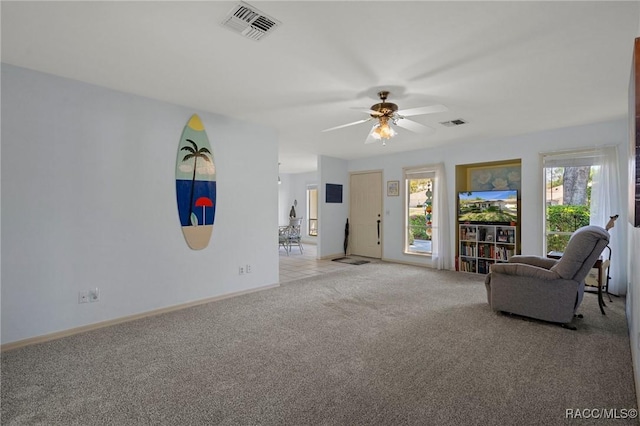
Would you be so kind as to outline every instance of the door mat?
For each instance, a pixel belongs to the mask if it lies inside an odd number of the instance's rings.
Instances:
[[[338,258],[332,259],[332,261],[354,265],[360,265],[369,263],[371,262],[366,260],[352,259],[348,257],[342,257]]]

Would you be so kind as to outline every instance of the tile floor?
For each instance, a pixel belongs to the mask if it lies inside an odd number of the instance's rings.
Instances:
[[[335,271],[356,267],[357,266],[332,261],[328,259],[320,260],[316,258],[317,254],[317,246],[303,243],[303,253],[301,254],[299,248],[294,246],[288,256],[283,248],[279,248],[279,265],[280,283],[296,280]]]

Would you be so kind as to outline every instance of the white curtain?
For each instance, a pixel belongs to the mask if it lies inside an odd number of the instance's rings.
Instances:
[[[444,163],[439,163],[435,165],[435,173],[436,183],[434,193],[434,208],[434,226],[433,231],[435,244],[432,248],[432,258],[433,266],[439,269],[452,269],[452,264],[450,254],[451,242],[449,238],[450,234],[450,215],[449,215],[446,179]]]
[[[621,201],[618,154],[616,146],[600,148],[596,152],[594,172],[592,181],[590,223],[596,225],[605,227],[611,216],[621,213],[622,205]],[[614,294],[626,294],[626,266],[623,260],[624,249],[620,223],[616,226],[609,230],[610,235],[611,261],[609,272],[610,279],[609,284],[609,291]],[[605,249],[603,255],[608,256],[609,250]]]

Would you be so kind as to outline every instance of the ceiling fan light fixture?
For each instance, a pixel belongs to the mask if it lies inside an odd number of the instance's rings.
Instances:
[[[372,121],[376,123],[371,129],[365,141],[365,145],[376,141],[382,141],[382,145],[385,145],[385,141],[398,135],[392,125],[401,127],[415,133],[424,133],[428,131],[436,131],[432,127],[426,126],[405,117],[426,114],[430,114],[448,111],[447,107],[443,105],[435,105],[399,110],[398,105],[390,102],[386,102],[389,92],[387,91],[381,91],[377,93],[382,102],[372,105],[370,108],[363,111],[368,113],[370,117],[368,118],[322,130],[324,132],[335,130],[366,122]]]
[[[371,133],[371,135],[374,139],[379,140],[384,139],[388,140],[397,135],[397,132],[390,126],[388,121],[388,117],[384,116],[379,118],[379,123],[373,126]]]

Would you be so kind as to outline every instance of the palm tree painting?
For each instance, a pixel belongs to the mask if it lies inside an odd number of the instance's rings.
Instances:
[[[189,213],[189,217],[191,218],[193,212],[194,202],[194,192],[196,177],[197,165],[198,157],[205,161],[212,163],[212,162],[208,155],[211,155],[211,152],[206,147],[198,148],[198,145],[192,140],[187,138],[186,141],[190,143],[193,146],[185,146],[181,148],[181,151],[186,151],[188,152],[181,161],[186,162],[193,159],[193,170],[191,190],[190,194]]]
[[[201,249],[207,246],[211,235],[215,217],[216,197],[216,174],[214,158],[204,127],[199,117],[194,114],[189,120],[181,135],[176,163],[176,192],[179,217],[185,239],[191,249]]]

